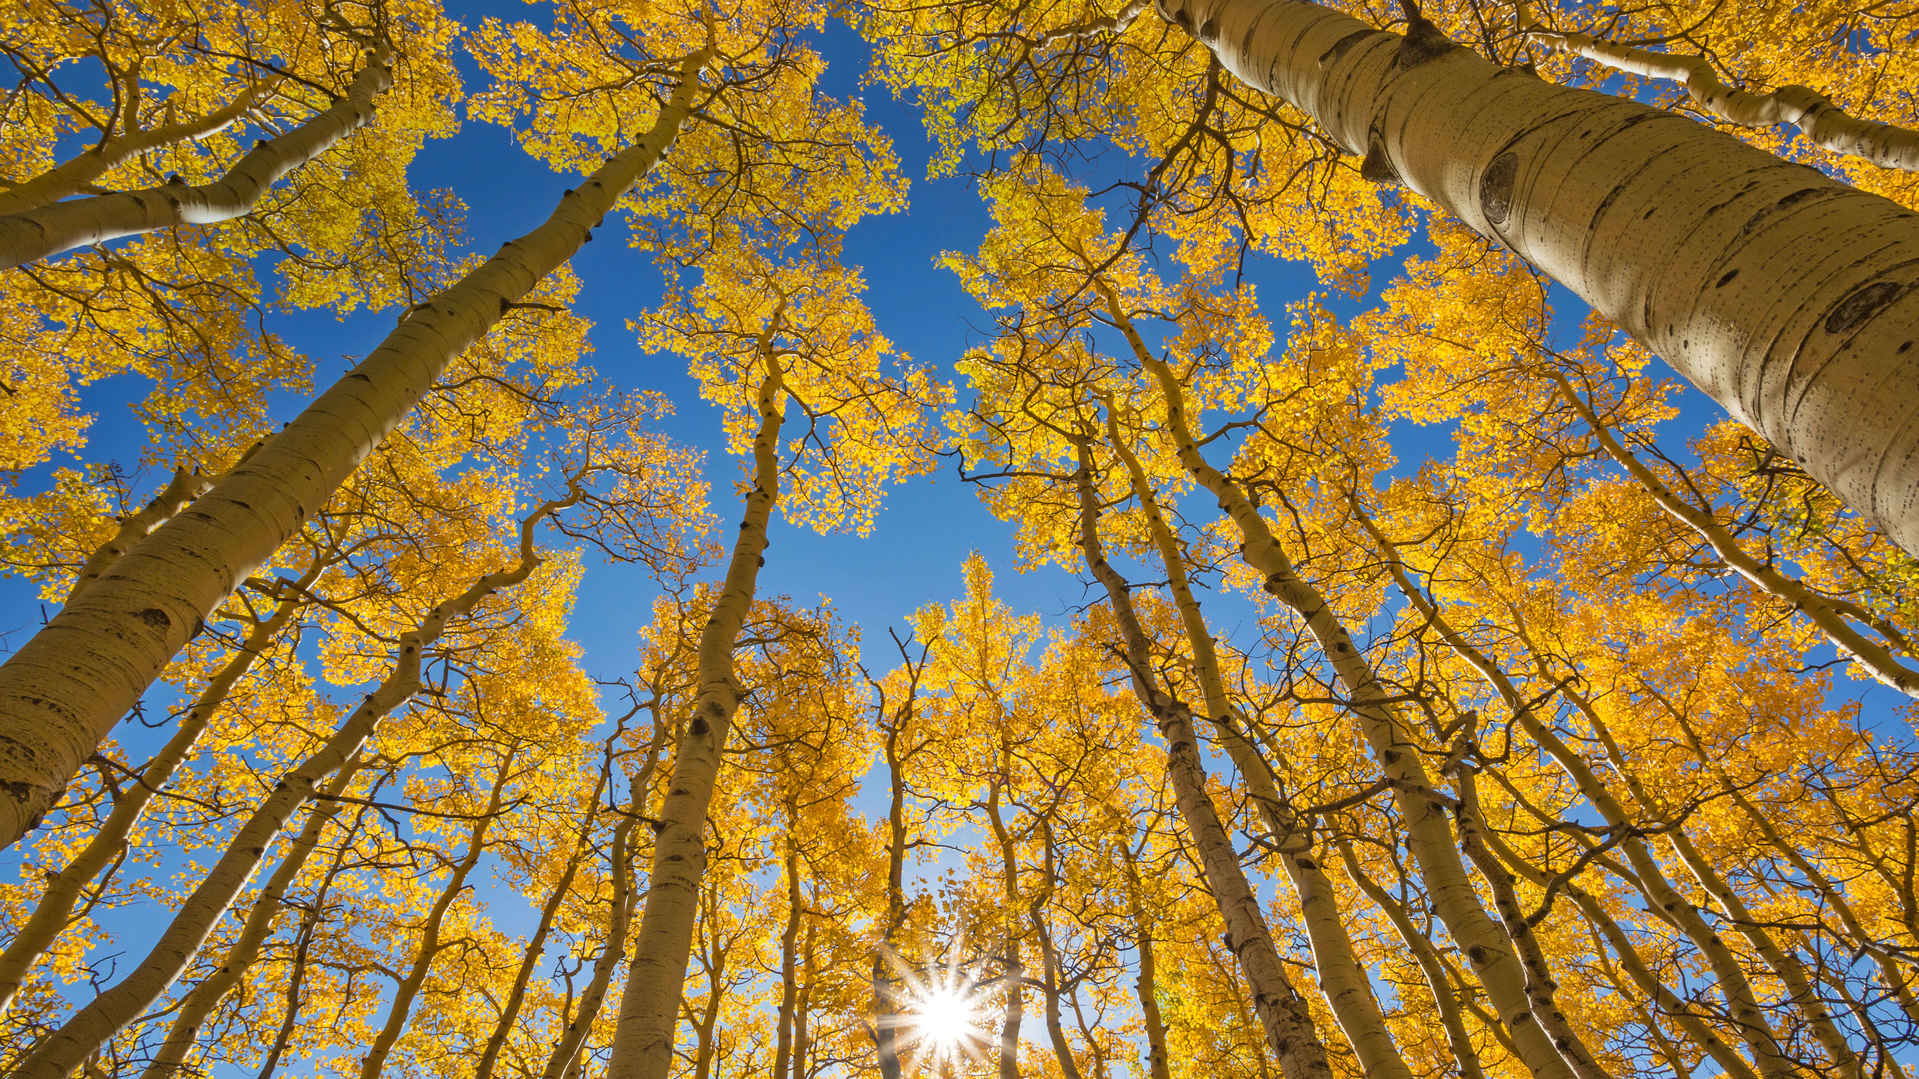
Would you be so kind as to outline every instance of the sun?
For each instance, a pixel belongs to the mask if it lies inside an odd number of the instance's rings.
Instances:
[[[916,1039],[938,1054],[945,1055],[969,1048],[982,1034],[977,1022],[977,1006],[971,995],[959,985],[932,985],[914,1001],[910,1014],[910,1022]]]

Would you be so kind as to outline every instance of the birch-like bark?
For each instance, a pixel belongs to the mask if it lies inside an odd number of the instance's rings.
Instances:
[[[770,343],[777,316],[758,345],[764,373],[755,401],[760,421],[753,444],[752,486],[745,496],[745,511],[719,595],[701,633],[697,652],[698,692],[680,738],[666,797],[661,807],[650,881],[634,945],[606,1079],[665,1079],[673,1060],[672,1043],[693,936],[693,925],[706,858],[704,830],[725,741],[742,696],[734,670],[734,649],[755,595],[758,572],[766,549],[768,523],[778,496],[779,431],[783,420],[784,374]]]
[[[293,170],[315,159],[373,118],[375,97],[392,85],[391,52],[383,46],[373,51],[342,97],[317,115],[277,137],[260,142],[218,179],[198,186],[174,181],[160,187],[59,201],[0,218],[0,269],[10,268],[82,246],[182,225],[219,223],[249,213],[272,185]]]
[[[1458,795],[1457,826],[1460,848],[1487,883],[1497,914],[1525,974],[1525,990],[1535,1018],[1546,1031],[1565,1063],[1581,1079],[1613,1079],[1577,1032],[1558,1003],[1558,982],[1553,976],[1550,963],[1519,900],[1513,876],[1492,851],[1488,838],[1492,833],[1481,808],[1471,764],[1461,755],[1453,766],[1454,785]]]
[[[31,967],[71,921],[74,904],[89,882],[126,849],[126,841],[155,796],[164,789],[179,764],[184,761],[236,684],[243,678],[308,600],[307,591],[330,561],[319,555],[295,583],[281,583],[280,598],[272,613],[253,627],[221,670],[215,674],[179,721],[173,735],[142,769],[137,781],[126,788],[108,815],[68,863],[50,878],[37,906],[0,955],[0,1013],[8,1007]]]
[[[910,748],[903,754],[900,742],[916,710],[919,681],[923,665],[915,665],[901,643],[901,653],[909,678],[906,698],[890,723],[882,720],[884,760],[888,782],[886,905],[879,943],[872,960],[871,977],[874,1015],[873,1028],[877,1063],[882,1079],[902,1079],[897,1035],[900,1023],[897,976],[889,968],[897,961],[896,940],[905,919],[904,868],[907,840],[905,780],[903,774],[904,758],[912,752]],[[876,682],[875,689],[880,691],[882,708],[884,704],[884,693]]]
[[[664,730],[656,730],[656,741],[645,768],[633,778],[627,811],[614,829],[609,851],[609,873],[612,884],[606,935],[577,1009],[562,1031],[541,1072],[542,1079],[564,1079],[585,1055],[580,1052],[601,1010],[614,975],[625,954],[625,947],[636,899],[631,869],[634,830],[643,818],[647,787],[659,747],[665,743]]]
[[[1449,1048],[1461,1079],[1485,1079],[1484,1069],[1460,1009],[1460,994],[1455,993],[1454,982],[1432,941],[1414,923],[1402,904],[1383,887],[1368,876],[1344,840],[1334,839],[1335,844],[1355,885],[1385,913],[1399,937],[1420,967],[1447,1038]]]
[[[1478,980],[1512,1036],[1523,1063],[1539,1079],[1573,1079],[1573,1073],[1531,1011],[1524,972],[1504,932],[1483,907],[1461,861],[1443,799],[1434,788],[1416,745],[1395,713],[1375,673],[1321,593],[1295,571],[1291,561],[1241,487],[1213,468],[1199,451],[1185,413],[1183,388],[1170,369],[1138,342],[1136,330],[1122,312],[1119,325],[1134,342],[1135,353],[1162,390],[1167,429],[1181,461],[1193,478],[1214,496],[1242,533],[1241,558],[1263,578],[1263,589],[1294,611],[1303,621],[1347,693],[1347,707],[1393,788],[1395,802],[1406,825],[1406,839],[1436,913],[1472,964]]]
[[[193,890],[146,957],[119,982],[99,994],[39,1045],[17,1066],[12,1079],[65,1079],[102,1045],[158,999],[176,979],[255,872],[269,846],[295,812],[312,798],[318,786],[357,754],[380,720],[422,688],[420,673],[426,653],[442,635],[450,621],[473,611],[488,595],[523,582],[542,561],[534,549],[534,531],[540,520],[580,498],[577,488],[562,499],[545,502],[521,522],[517,565],[480,577],[467,590],[433,607],[417,626],[399,638],[395,665],[386,677],[325,743],[269,790],[202,881]]]
[[[1902,647],[1903,661],[1885,641],[1906,644],[1904,636],[1863,610],[1844,611],[1839,603],[1747,553],[1709,510],[1703,510],[1682,498],[1623,446],[1561,371],[1551,371],[1561,397],[1579,414],[1593,433],[1601,448],[1643,487],[1665,513],[1701,536],[1719,559],[1760,590],[1779,598],[1813,623],[1840,650],[1850,656],[1876,680],[1908,696],[1919,698],[1919,670],[1905,664],[1913,658],[1910,650]],[[1846,614],[1864,615],[1885,640],[1876,640],[1858,631]]]
[[[421,929],[420,941],[409,969],[399,982],[389,1003],[386,1020],[362,1059],[359,1079],[378,1079],[410,1018],[413,1004],[424,986],[434,961],[442,948],[441,935],[445,917],[464,888],[466,880],[486,852],[486,832],[501,815],[512,763],[518,747],[514,745],[504,752],[485,807],[471,829],[466,850],[453,869],[428,912]]]
[[[1853,116],[1810,87],[1793,84],[1758,93],[1733,88],[1722,79],[1712,64],[1702,56],[1666,53],[1617,44],[1586,33],[1553,31],[1523,26],[1527,40],[1583,58],[1613,70],[1682,84],[1693,102],[1710,115],[1742,127],[1767,128],[1783,122],[1794,125],[1815,145],[1887,168],[1911,171],[1919,170],[1919,131],[1888,123],[1869,121]]]
[[[1796,461],[1909,552],[1919,553],[1919,352],[1919,214],[1786,161],[1683,117],[1621,98],[1553,85],[1452,46],[1421,19],[1410,37],[1374,29],[1344,14],[1301,0],[1164,0],[1162,11],[1198,37],[1236,77],[1299,108],[1339,145],[1366,158],[1368,175],[1395,177],[1482,235],[1509,247],[1624,329],[1737,418]]]
[[[203,114],[148,128],[122,128],[83,152],[0,192],[0,215],[15,215],[31,211],[79,193],[108,171],[152,149],[186,141],[195,141],[218,133],[266,101],[279,80],[275,78],[249,87],[223,106]]]
[[[1231,706],[1218,658],[1216,643],[1193,594],[1182,553],[1135,452],[1120,435],[1112,398],[1107,398],[1107,436],[1124,466],[1162,563],[1193,657],[1193,670],[1213,724],[1269,828],[1282,865],[1295,893],[1313,952],[1318,982],[1331,1010],[1369,1079],[1413,1079],[1413,1075],[1390,1033],[1367,976],[1357,957],[1334,891],[1314,851],[1312,831],[1301,827],[1280,795],[1269,764],[1242,731],[1244,721]],[[1101,284],[1110,309],[1117,312],[1117,298]]]
[[[69,604],[83,590],[98,579],[138,542],[178,514],[212,486],[198,470],[182,466],[176,470],[168,484],[141,509],[120,523],[114,534],[83,562],[65,601]]]
[[[1359,505],[1356,497],[1349,496],[1349,505],[1356,521],[1373,541],[1397,587],[1441,639],[1488,683],[1511,713],[1518,727],[1557,762],[1589,805],[1613,828],[1625,834],[1619,845],[1657,914],[1682,932],[1705,957],[1728,1003],[1730,1014],[1764,1079],[1789,1079],[1796,1071],[1777,1041],[1740,961],[1690,901],[1673,886],[1647,844],[1633,830],[1636,826],[1624,807],[1578,753],[1551,727],[1539,718],[1530,700],[1489,656],[1459,634],[1428,594],[1412,580],[1394,544]]]
[[[0,217],[0,269],[7,269],[86,245],[182,225],[220,223],[249,213],[276,181],[327,151],[373,118],[375,97],[392,85],[391,52],[383,46],[375,50],[338,100],[305,122],[270,140],[263,140],[216,180],[195,186],[176,181],[158,187],[46,203]],[[87,161],[84,154],[73,165]]]
[[[256,899],[240,931],[215,970],[191,990],[181,1002],[165,1040],[142,1075],[142,1079],[168,1079],[179,1074],[206,1021],[222,998],[242,981],[272,933],[273,923],[285,904],[286,895],[317,847],[338,806],[332,799],[346,791],[364,763],[357,755],[336,773],[318,793],[322,801],[309,812],[305,825],[286,850],[280,863]]]
[[[1147,1047],[1149,1079],[1171,1079],[1165,1024],[1158,1002],[1157,962],[1152,925],[1145,912],[1141,899],[1142,887],[1135,859],[1129,853],[1122,860],[1127,876],[1128,913],[1132,921],[1137,957],[1135,987],[1142,1014],[1142,1025]]]
[[[1256,1016],[1285,1079],[1332,1079],[1331,1067],[1308,1010],[1288,979],[1258,900],[1246,878],[1228,832],[1205,788],[1205,777],[1188,708],[1152,680],[1152,659],[1146,634],[1131,603],[1128,584],[1108,562],[1098,532],[1099,501],[1093,485],[1090,439],[1078,442],[1079,465],[1074,478],[1079,506],[1079,545],[1090,569],[1105,590],[1119,628],[1135,692],[1167,743],[1167,766],[1180,812],[1198,853],[1203,874],[1228,930],[1227,942],[1248,982]]]
[[[415,307],[373,353],[183,512],[150,535],[0,665],[0,848],[12,843],[30,827],[219,602],[294,532],[432,387],[446,365],[493,326],[507,309],[574,253],[622,193],[654,166],[693,109],[707,50],[684,60],[678,86],[645,136],[607,161],[565,197],[543,225],[514,241],[430,301]]]

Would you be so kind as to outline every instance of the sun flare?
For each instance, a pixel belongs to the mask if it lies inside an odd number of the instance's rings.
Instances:
[[[932,987],[916,1001],[912,1013],[912,1026],[917,1037],[936,1053],[961,1049],[979,1036],[975,1001],[960,986],[942,985]]]

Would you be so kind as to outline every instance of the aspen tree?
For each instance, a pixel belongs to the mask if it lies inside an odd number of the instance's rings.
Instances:
[[[89,587],[0,667],[0,843],[12,843],[40,816],[86,756],[226,594],[279,546],[408,412],[458,354],[492,327],[514,304],[569,256],[623,193],[658,162],[703,93],[699,76],[713,54],[700,48],[678,62],[678,80],[645,135],[615,155],[566,196],[544,224],[505,247],[432,300],[410,310],[397,330],[349,374],[225,476],[185,514],[172,518],[119,560],[112,576]]]
[[[263,140],[214,182],[201,185],[174,183],[139,191],[101,195],[61,201],[0,217],[0,269],[10,268],[72,248],[179,225],[216,223],[250,212],[270,186],[290,172],[319,156],[373,116],[375,97],[391,86],[393,56],[389,45],[375,45],[360,73],[348,84],[339,100],[313,118],[270,140]]]
[[[742,520],[718,591],[698,636],[696,692],[682,730],[655,840],[653,864],[635,938],[609,1068],[615,1079],[659,1079],[668,1070],[704,866],[706,823],[725,743],[744,690],[735,673],[734,650],[752,604],[773,510],[781,501],[783,482],[793,489],[786,515],[822,528],[864,528],[889,477],[927,468],[924,408],[943,399],[943,390],[921,371],[891,372],[892,344],[875,331],[857,296],[864,283],[834,265],[807,237],[794,237],[795,262],[777,266],[744,245],[708,267],[698,291],[672,297],[646,331],[651,347],[680,349],[694,356],[694,370],[709,394],[727,405],[733,447],[752,456]],[[807,418],[809,436],[784,448],[780,436],[789,403]]]
[[[1075,480],[1080,506],[1080,544],[1089,567],[1105,588],[1123,637],[1127,663],[1138,693],[1168,744],[1168,770],[1178,792],[1181,816],[1202,856],[1208,882],[1227,921],[1230,945],[1251,984],[1254,1004],[1269,1045],[1288,1079],[1332,1074],[1323,1048],[1301,1001],[1287,979],[1265,921],[1205,787],[1189,712],[1151,679],[1152,664],[1145,636],[1127,594],[1129,586],[1107,562],[1097,530],[1098,499],[1093,486],[1088,434],[1078,443],[1079,467]]]
[[[284,776],[248,819],[209,874],[186,899],[149,954],[115,985],[99,994],[28,1055],[14,1070],[17,1076],[63,1079],[109,1038],[158,998],[181,972],[255,870],[276,834],[323,783],[353,758],[379,721],[421,689],[420,673],[427,654],[455,620],[471,615],[489,596],[524,582],[542,562],[533,545],[533,530],[543,518],[580,500],[578,486],[570,495],[543,503],[521,522],[517,564],[482,577],[462,593],[436,606],[414,629],[401,637],[396,664],[380,685],[329,738],[296,769]]]
[[[1340,11],[1301,0],[1170,0],[1157,8],[1164,21],[1182,29],[1241,85],[1290,105],[1376,182],[1398,182],[1497,246],[1509,248],[1631,334],[1732,415],[1794,460],[1908,552],[1919,552],[1918,354],[1906,344],[1918,305],[1900,270],[1919,249],[1919,215],[1673,114],[1623,98],[1547,83],[1455,45],[1432,23],[1415,15],[1404,34],[1374,28]],[[1106,135],[1110,115],[1124,116],[1126,136],[1156,149],[1183,150],[1207,124],[1203,117],[1183,133],[1153,126],[1117,94],[1138,91],[1140,68],[1178,73],[1189,96],[1210,100],[1220,92],[1209,74],[1180,61],[1185,43],[1137,2],[1091,17],[1078,5],[1027,6],[986,2],[931,20],[908,6],[881,9],[876,28],[893,48],[892,78],[926,87],[950,139],[972,136],[992,150],[1038,140],[1057,128],[1080,140]],[[1232,185],[1226,165],[1193,161],[1178,173]],[[1017,111],[1055,93],[1067,102],[1024,122]],[[1158,188],[1166,172],[1155,167],[1144,186]],[[993,26],[998,33],[963,34],[959,27]],[[1190,197],[1189,183],[1155,198]]]

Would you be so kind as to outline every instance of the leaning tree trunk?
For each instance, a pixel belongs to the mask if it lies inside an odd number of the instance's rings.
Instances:
[[[1513,250],[1590,303],[1910,551],[1919,554],[1919,279],[1919,215],[1675,114],[1616,97],[1551,84],[1451,45],[1429,24],[1415,18],[1410,36],[1377,30],[1339,12],[1297,0],[1162,0],[1168,19],[1191,29],[1238,78],[1301,109],[1344,148],[1366,157],[1366,175],[1398,179],[1483,235]]]
[[[665,1079],[674,1058],[672,1044],[692,942],[695,915],[706,858],[705,825],[728,732],[742,697],[732,660],[740,632],[753,601],[779,483],[779,433],[783,420],[784,373],[770,346],[771,323],[759,350],[766,370],[755,401],[760,420],[753,446],[752,486],[746,494],[744,514],[719,595],[699,638],[697,667],[699,690],[681,735],[667,792],[659,813],[653,863],[607,1070],[608,1079]]]
[[[545,224],[515,240],[450,287],[414,309],[373,353],[195,502],[122,556],[107,575],[92,583],[0,667],[0,848],[12,843],[39,819],[86,759],[227,594],[269,557],[411,410],[452,360],[491,328],[507,309],[574,253],[621,194],[654,166],[692,110],[706,53],[700,52],[683,63],[679,85],[648,132],[565,195]]]
[[[1099,503],[1094,487],[1090,448],[1082,441],[1075,481],[1079,509],[1077,541],[1089,568],[1105,590],[1118,627],[1136,695],[1166,741],[1167,766],[1179,812],[1198,854],[1204,880],[1227,927],[1226,941],[1248,983],[1257,1019],[1285,1079],[1331,1079],[1332,1069],[1306,1004],[1290,983],[1262,909],[1233,848],[1230,836],[1209,794],[1189,708],[1156,683],[1148,639],[1129,596],[1129,583],[1108,563],[1098,531]]]
[[[467,616],[489,596],[522,583],[542,561],[534,547],[534,530],[548,515],[579,500],[577,488],[561,499],[545,502],[520,522],[518,560],[514,566],[478,577],[465,591],[434,606],[414,628],[399,636],[394,667],[339,728],[297,767],[281,777],[263,797],[207,874],[183,902],[150,951],[123,979],[102,991],[37,1046],[13,1071],[10,1079],[66,1079],[115,1034],[134,1021],[170,987],[238,896],[289,819],[319,791],[323,782],[354,759],[382,719],[423,688],[421,672],[428,653],[452,620]]]
[[[276,181],[330,149],[373,117],[373,98],[392,85],[391,51],[383,47],[376,49],[339,99],[321,112],[271,140],[261,140],[225,173],[209,183],[189,186],[176,178],[160,187],[59,201],[0,218],[0,270],[81,246],[181,225],[218,223],[248,214]]]

